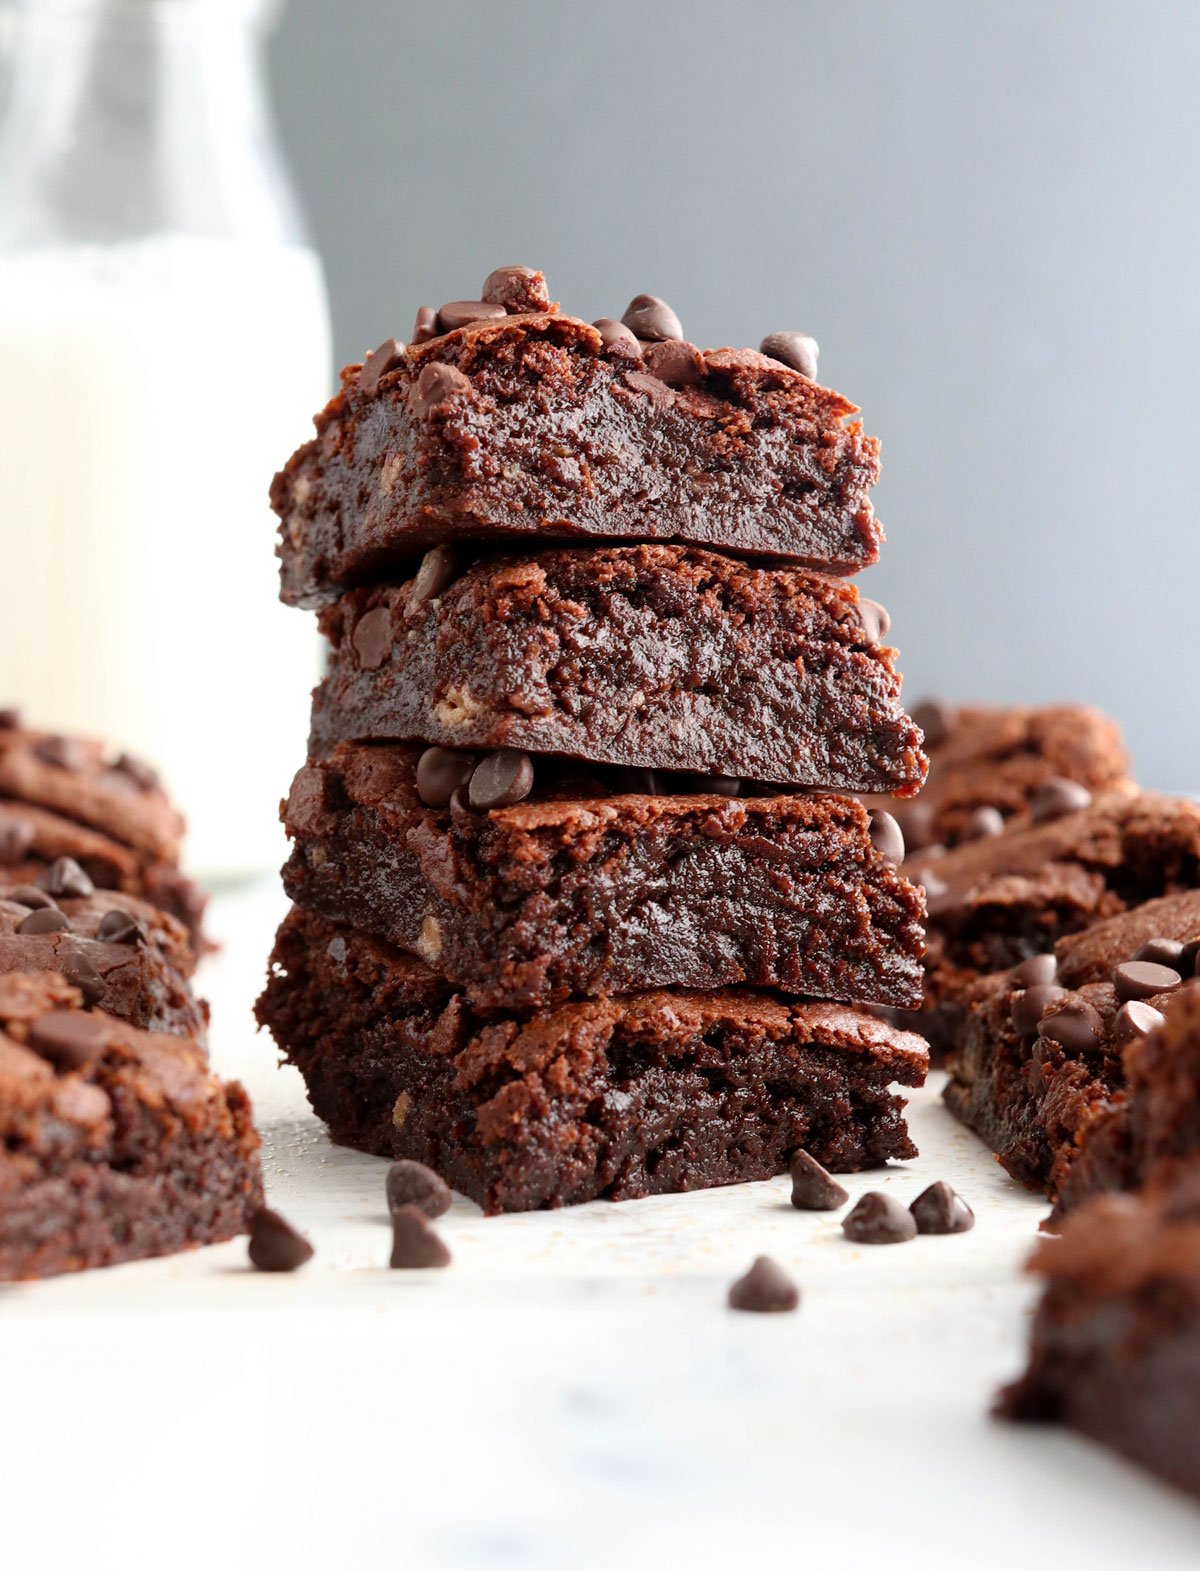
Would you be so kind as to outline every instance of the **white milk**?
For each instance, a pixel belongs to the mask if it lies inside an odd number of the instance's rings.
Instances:
[[[0,257],[0,702],[17,703],[39,727],[100,735],[157,763],[190,821],[189,863],[210,879],[272,866],[280,861],[279,799],[304,756],[309,694],[318,670],[313,618],[277,602],[274,519],[265,498],[272,474],[311,431],[310,418],[328,395],[331,355],[320,262],[307,250],[167,235],[105,248],[78,247]]]

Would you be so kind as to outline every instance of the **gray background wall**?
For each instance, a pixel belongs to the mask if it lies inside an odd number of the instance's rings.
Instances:
[[[1192,493],[1200,371],[1200,5],[1092,0],[543,0],[292,0],[269,59],[279,117],[331,283],[338,356],[351,361],[391,331],[406,336],[416,303],[474,296],[492,266],[515,261],[541,266],[564,307],[586,317],[615,314],[641,289],[667,296],[696,342],[756,344],[766,331],[797,327],[820,339],[822,378],[854,398],[884,443],[885,475],[876,497],[889,537],[883,560],[861,583],[891,608],[909,696],[1099,702],[1123,720],[1147,783],[1200,791],[1200,727],[1192,694],[1199,559]]]

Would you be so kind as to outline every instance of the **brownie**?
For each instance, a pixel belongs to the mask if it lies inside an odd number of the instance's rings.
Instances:
[[[554,539],[681,541],[788,559],[836,574],[852,573],[876,561],[882,535],[868,496],[880,470],[878,442],[864,435],[853,404],[781,361],[749,350],[699,350],[683,341],[676,322],[659,326],[666,344],[605,331],[549,309],[471,321],[408,348],[398,345],[342,372],[341,389],[315,421],[317,436],[297,452],[273,482],[270,500],[281,521],[282,599],[312,605],[342,588],[393,576],[414,553],[445,538],[520,540],[532,546]]]
[[[1137,1196],[1098,1195],[1069,1218],[1060,1237],[1044,1241],[1029,1265],[1046,1282],[1034,1319],[1027,1371],[1000,1395],[996,1412],[1005,1419],[1064,1424],[1121,1454],[1171,1484],[1200,1496],[1200,1168],[1195,1165],[1169,1184]]]
[[[0,710],[0,877],[15,883],[31,882],[58,857],[71,857],[84,868],[97,886],[140,897],[177,917],[190,931],[194,947],[203,948],[201,928],[205,897],[178,868],[185,825],[149,765],[127,754],[113,755],[98,741],[31,730],[20,723],[13,710]]]
[[[207,1026],[207,1010],[194,996],[188,983],[196,963],[186,930],[174,918],[145,903],[117,892],[95,892],[78,867],[66,883],[79,893],[48,895],[44,886],[59,888],[54,876],[65,864],[56,864],[35,886],[0,885],[0,974],[41,971],[59,973],[80,989],[87,1001],[137,1028],[202,1038]]]
[[[51,972],[10,972],[0,976],[0,1281],[41,1277],[173,1252],[243,1234],[263,1199],[257,1140],[247,1096],[238,1083],[223,1084],[210,1074],[202,1047],[184,1038],[142,1032],[99,1011],[84,1012],[81,993]]]
[[[796,1149],[805,1148],[830,1171],[856,1170],[915,1155],[892,1084],[919,1085],[926,1071],[925,1043],[840,1004],[787,1001],[769,993],[660,991],[574,1002],[533,1012],[479,1012],[417,959],[381,941],[294,907],[280,930],[257,1017],[304,1076],[312,1104],[336,1140],[376,1154],[422,1161],[491,1213],[571,1204],[598,1198],[625,1199],[761,1179],[783,1172]]]
[[[328,675],[315,694],[312,752],[322,754],[337,740],[421,741],[465,748],[517,748],[621,765],[701,771],[831,790],[894,787],[901,795],[918,789],[926,768],[918,730],[902,709],[892,650],[869,639],[853,587],[794,568],[762,568],[693,547],[641,546],[546,550],[531,557],[484,558],[427,596],[422,573],[402,585],[355,590],[322,613],[322,626],[333,643]]]
[[[921,895],[871,843],[868,815],[852,797],[792,795],[740,798],[704,792],[662,795],[621,793],[618,781],[579,780],[584,796],[561,798],[552,760],[536,759],[533,795],[519,803],[486,811],[427,806],[416,787],[420,747],[342,744],[329,759],[299,771],[283,813],[294,847],[284,871],[285,889],[296,902],[414,951],[478,1005],[517,1008],[556,1002],[577,994],[768,985],[815,997],[897,1004],[919,1002],[923,943]]]
[[[1143,989],[1135,995],[1119,994],[1113,980],[1118,967],[1129,964],[1151,939],[1184,945],[1200,938],[1200,889],[1147,902],[1080,934],[1061,939],[1041,981],[1032,980],[1026,967],[985,979],[967,994],[959,1044],[949,1057],[945,1098],[950,1109],[989,1144],[1011,1176],[1057,1201],[1070,1184],[1072,1171],[1090,1127],[1104,1116],[1125,1087],[1123,1051],[1139,1029],[1138,1013],[1122,1009],[1130,996],[1162,1014],[1170,994]],[[1178,987],[1180,972],[1164,977]]]

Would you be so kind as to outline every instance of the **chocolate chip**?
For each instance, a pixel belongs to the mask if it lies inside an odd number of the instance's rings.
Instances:
[[[1029,802],[1031,817],[1035,823],[1050,821],[1087,808],[1092,803],[1092,796],[1085,786],[1064,777],[1056,777],[1034,791]]]
[[[9,901],[32,910],[56,908],[56,901],[44,891],[32,885],[23,885],[8,893],[6,897]]]
[[[438,314],[435,308],[427,306],[420,306],[417,311],[413,330],[411,336],[411,344],[418,345],[428,342],[439,335],[438,324]]]
[[[1003,833],[1005,828],[1005,821],[999,810],[992,806],[983,806],[974,810],[967,818],[960,833],[960,837],[963,842],[998,836]]]
[[[406,346],[393,336],[385,340],[368,355],[360,371],[358,382],[359,387],[364,394],[372,397],[377,391],[382,377],[399,367],[404,361]]]
[[[699,384],[704,377],[705,369],[703,358],[696,346],[677,338],[647,344],[643,356],[646,370],[666,385],[675,388],[682,388]]]
[[[800,1293],[795,1283],[779,1265],[768,1256],[759,1255],[748,1271],[731,1285],[728,1292],[728,1306],[734,1310],[758,1313],[777,1313],[794,1311],[800,1303]]]
[[[1166,937],[1154,937],[1143,943],[1135,952],[1131,959],[1139,962],[1144,961],[1170,968],[1183,976],[1190,970],[1190,966],[1185,967],[1184,960],[1185,947],[1183,943]]]
[[[0,814],[0,865],[11,865],[21,861],[36,840],[36,830],[34,824],[26,818],[5,812]]]
[[[450,1208],[452,1200],[450,1189],[438,1174],[423,1164],[413,1160],[403,1159],[393,1163],[386,1176],[386,1192],[389,1211],[393,1212],[405,1206],[414,1206],[430,1219],[438,1218]]]
[[[92,1004],[101,1003],[106,992],[107,985],[103,977],[86,954],[81,951],[69,952],[56,954],[55,965],[60,974],[83,994],[85,1001]]]
[[[436,317],[440,333],[448,333],[467,326],[477,321],[503,319],[507,314],[502,305],[481,301],[453,301],[441,306]]]
[[[869,644],[880,644],[888,633],[891,625],[890,616],[885,607],[873,599],[859,597],[857,608],[865,639]]]
[[[426,552],[410,584],[406,604],[406,615],[414,613],[423,608],[428,602],[439,598],[454,581],[459,572],[459,562],[453,547],[447,544],[439,544]]]
[[[160,784],[159,774],[152,766],[134,755],[123,751],[111,766],[112,770],[128,778],[144,792],[156,790]]]
[[[449,1266],[452,1259],[449,1249],[430,1224],[427,1214],[415,1204],[406,1204],[392,1210],[393,1243],[389,1265],[393,1269],[419,1269],[442,1268]]]
[[[22,935],[31,936],[57,931],[69,931],[71,927],[70,919],[56,907],[36,909],[18,925],[17,932]]]
[[[434,409],[461,394],[470,392],[472,388],[471,380],[456,367],[443,362],[431,361],[423,367],[409,394],[409,407],[418,418],[425,417]]]
[[[351,640],[361,668],[370,671],[379,669],[389,657],[393,643],[390,608],[386,605],[380,605],[367,612],[356,623]]]
[[[1123,1004],[1114,1018],[1112,1039],[1115,1046],[1122,1047],[1137,1039],[1145,1036],[1166,1022],[1164,1015],[1150,1004],[1140,1000],[1132,1000]]]
[[[476,810],[487,810],[515,804],[527,797],[532,789],[534,781],[533,762],[527,753],[508,748],[485,755],[473,772],[467,790],[470,806]]]
[[[604,349],[608,354],[621,359],[640,360],[642,356],[642,347],[634,333],[622,323],[610,318],[600,318],[592,324],[600,335]]]
[[[915,851],[923,850],[933,843],[936,830],[934,810],[927,803],[917,803],[902,810],[897,816],[905,842],[907,854],[911,855]]]
[[[1200,974],[1200,939],[1196,939],[1185,944],[1180,960],[1180,966],[1184,974]]]
[[[909,1209],[915,1221],[918,1234],[943,1235],[966,1232],[973,1228],[975,1221],[974,1213],[962,1198],[945,1181],[938,1181],[926,1188],[912,1203]]]
[[[913,709],[911,715],[914,722],[924,733],[924,742],[926,747],[937,747],[945,741],[953,724],[954,712],[950,706],[934,699],[919,702]]]
[[[852,1242],[874,1245],[892,1244],[911,1240],[917,1233],[917,1224],[911,1212],[892,1196],[880,1191],[872,1191],[863,1195],[842,1222],[843,1233]]]
[[[96,936],[101,941],[116,944],[135,944],[144,939],[144,934],[137,920],[126,911],[115,908],[105,914],[98,925]]]
[[[251,1221],[248,1251],[250,1261],[256,1269],[266,1272],[292,1272],[307,1263],[314,1255],[313,1246],[278,1212],[264,1208],[256,1213]]]
[[[530,267],[514,265],[497,269],[490,273],[484,284],[481,298],[485,303],[499,305],[509,314],[547,311],[551,305],[545,280],[541,272]]]
[[[657,297],[647,294],[640,294],[633,299],[620,320],[639,340],[652,342],[683,338],[682,327],[678,317],[666,302]]]
[[[89,876],[75,860],[69,857],[60,857],[53,862],[44,874],[39,877],[38,883],[46,892],[57,899],[68,898],[87,898],[95,893],[95,885]]]
[[[1056,1043],[1073,1053],[1083,1053],[1094,1050],[1103,1036],[1103,1021],[1097,1010],[1081,998],[1071,998],[1058,1010],[1044,1014],[1038,1025],[1038,1035],[1042,1038]]]
[[[1180,974],[1172,968],[1150,962],[1134,960],[1117,966],[1112,973],[1112,982],[1117,995],[1122,1001],[1142,1000],[1178,988],[1182,981]]]
[[[869,812],[869,831],[871,844],[885,858],[896,864],[903,862],[905,854],[904,837],[897,819],[891,814],[885,811],[876,809]]]
[[[112,1041],[112,1023],[103,1018],[68,1010],[56,1010],[43,1015],[29,1027],[28,1045],[61,1070],[79,1068],[100,1058]]]
[[[1009,987],[1015,991],[1053,983],[1057,975],[1058,966],[1056,956],[1052,953],[1043,953],[1029,957],[1014,968],[1009,974]]]
[[[468,784],[476,765],[476,754],[434,746],[424,750],[417,763],[415,778],[417,793],[426,805],[435,808],[446,808],[457,789]]]
[[[797,371],[810,380],[815,380],[817,373],[819,346],[814,338],[795,332],[783,332],[767,335],[760,344],[761,353]]]
[[[792,1156],[789,1168],[792,1184],[791,1203],[795,1208],[805,1210],[835,1210],[848,1201],[849,1193],[806,1151],[799,1149]]]
[[[36,756],[42,761],[59,768],[73,772],[79,772],[86,766],[88,759],[87,751],[77,739],[60,736],[50,736],[38,743],[34,750]]]
[[[0,731],[17,729],[20,724],[21,715],[19,709],[13,706],[0,707]]]
[[[1035,984],[1015,993],[1012,998],[1010,1009],[1011,1024],[1021,1038],[1034,1038],[1037,1034],[1040,1021],[1050,1005],[1067,996],[1064,988],[1049,984]]]

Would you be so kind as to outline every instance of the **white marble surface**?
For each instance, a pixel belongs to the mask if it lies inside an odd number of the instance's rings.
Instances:
[[[175,1259],[0,1290],[0,1565],[19,1567],[412,1567],[412,1571],[780,1565],[1010,1568],[1016,1566],[1195,1568],[1200,1550],[1200,1510],[1069,1434],[1000,1427],[985,1415],[995,1385],[1019,1367],[1030,1288],[1018,1272],[1042,1212],[943,1111],[933,1088],[914,1099],[910,1118],[923,1156],[909,1167],[849,1179],[851,1192],[885,1184],[907,1201],[933,1178],[949,1178],[977,1208],[974,1233],[870,1250],[845,1243],[834,1217],[791,1210],[786,1180],[725,1191],[485,1221],[462,1200],[440,1224],[456,1258],[449,1272],[389,1273],[382,1161],[333,1148],[248,1014],[282,900],[267,886],[217,902],[213,924],[227,947],[203,978],[214,1005],[213,1057],[252,1090],[264,1138],[270,1198],[313,1238],[319,1254],[305,1272],[281,1279],[248,1272],[242,1242]],[[796,1275],[805,1298],[793,1316],[736,1315],[725,1308],[726,1285],[759,1252],[770,1252]]]

